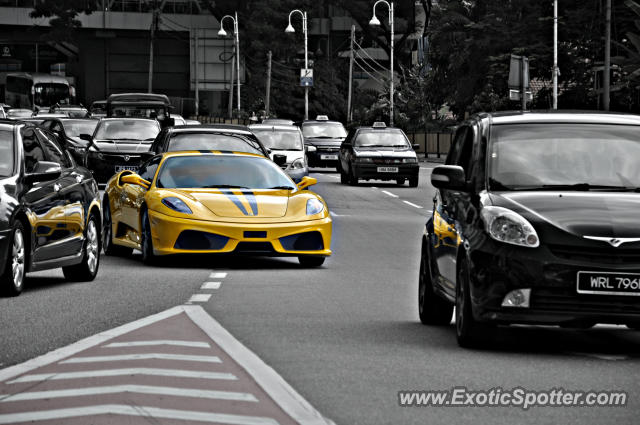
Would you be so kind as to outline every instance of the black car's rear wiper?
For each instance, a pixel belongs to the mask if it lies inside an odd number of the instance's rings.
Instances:
[[[250,189],[247,187],[235,185],[210,185],[208,186],[203,186],[203,188],[224,188],[243,189]]]
[[[287,186],[274,186],[267,189],[276,189],[289,190],[293,190],[294,188],[295,187]]]

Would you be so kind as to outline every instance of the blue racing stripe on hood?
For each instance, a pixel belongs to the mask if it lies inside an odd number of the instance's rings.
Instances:
[[[245,196],[250,205],[252,212],[254,216],[258,215],[258,209],[257,200],[254,193],[249,191],[244,193]]]
[[[224,189],[220,189],[220,191],[232,201],[240,210],[245,216],[249,215],[245,207],[240,200],[238,196],[234,194],[231,190]]]

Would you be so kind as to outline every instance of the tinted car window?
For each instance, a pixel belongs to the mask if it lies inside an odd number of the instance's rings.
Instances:
[[[63,123],[66,135],[70,137],[78,137],[82,134],[87,134],[92,135],[97,127],[99,120],[65,120]]]
[[[48,133],[43,131],[39,131],[40,138],[42,147],[44,151],[46,160],[60,164],[62,168],[68,168],[72,166],[69,159],[65,153],[60,147],[57,142],[52,135]]]
[[[138,172],[139,176],[148,181],[152,181],[154,176],[161,161],[162,157],[160,156],[156,156],[145,163],[141,166]]]
[[[347,135],[346,131],[344,127],[341,123],[334,123],[327,122],[323,123],[311,123],[303,124],[302,129],[304,137],[309,138],[345,138]]]
[[[263,155],[263,153],[258,144],[245,138],[226,134],[212,133],[172,133],[167,151],[204,150],[210,150],[229,151],[253,153]]]
[[[24,150],[25,164],[25,171],[28,173],[33,171],[37,162],[45,160],[45,156],[44,151],[40,144],[33,128],[27,128],[22,131],[22,138]]]
[[[158,123],[152,120],[109,120],[100,122],[97,127],[94,137],[96,139],[107,139],[116,141],[121,140],[154,140],[160,130]]]
[[[13,131],[9,130],[0,130],[0,176],[9,176],[13,174],[14,164],[14,138]]]
[[[291,130],[252,129],[252,131],[265,147],[276,150],[303,150],[303,140],[298,130]]]
[[[364,129],[359,131],[354,141],[354,147],[371,147],[375,146],[386,147],[410,147],[409,143],[403,133],[399,130],[370,130]]]

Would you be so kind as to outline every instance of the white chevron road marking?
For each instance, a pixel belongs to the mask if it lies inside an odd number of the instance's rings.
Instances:
[[[100,356],[75,357],[59,362],[61,364],[84,363],[109,362],[116,362],[134,360],[140,360],[157,359],[166,360],[187,361],[196,362],[217,363],[221,363],[220,357],[214,356],[188,355],[160,353],[141,353],[137,354],[126,354],[122,355]]]
[[[174,369],[140,368],[125,368],[123,369],[93,370],[89,371],[72,372],[50,373],[26,375],[16,379],[6,382],[9,384],[27,382],[39,382],[49,380],[79,379],[97,377],[107,377],[133,375],[145,375],[184,378],[190,378],[220,380],[238,380],[235,375],[228,373],[224,373],[201,371],[180,370]]]
[[[111,343],[104,346],[110,348],[128,347],[151,346],[165,345],[172,346],[192,347],[197,348],[211,348],[210,344],[206,342],[194,341],[170,340],[149,340],[147,341],[137,341],[121,342]]]
[[[264,417],[190,411],[167,409],[145,406],[133,406],[113,404],[114,405],[100,405],[92,406],[19,413],[0,414],[0,424],[9,424],[36,421],[75,418],[87,416],[112,414],[113,415],[134,416],[150,418],[158,418],[235,425],[280,425],[276,420]]]
[[[74,389],[54,390],[30,392],[23,392],[12,395],[10,394],[0,395],[0,402],[10,402],[58,398],[124,393],[132,393],[187,397],[210,399],[254,402],[258,402],[255,396],[249,393],[226,391],[219,391],[195,389],[156,386],[136,385],[115,385],[113,386],[87,387]]]

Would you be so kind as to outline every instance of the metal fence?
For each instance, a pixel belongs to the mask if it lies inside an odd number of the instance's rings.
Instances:
[[[237,118],[231,119],[222,117],[204,116],[191,116],[190,119],[198,120],[202,124],[231,124],[244,125],[248,125],[252,123],[249,119]]]
[[[416,144],[421,145],[417,153],[423,153],[426,157],[433,156],[440,158],[445,158],[450,148],[453,134],[449,132],[436,132],[432,133],[418,132],[408,132],[407,135],[412,144]]]

